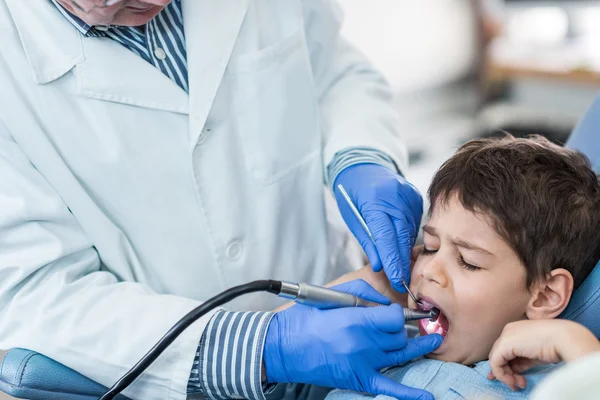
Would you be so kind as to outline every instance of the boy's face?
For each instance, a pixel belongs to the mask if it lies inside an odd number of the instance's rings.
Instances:
[[[496,233],[487,217],[474,214],[463,207],[454,195],[446,204],[434,207],[429,221],[424,228],[424,249],[416,261],[411,276],[411,290],[424,302],[419,308],[438,307],[442,313],[437,321],[421,320],[419,326],[422,333],[440,333],[446,337],[441,346],[428,357],[442,360],[470,364],[487,358],[494,343],[507,323],[525,318],[525,313],[531,297],[526,285],[526,270],[514,250]],[[409,298],[409,307],[417,307]]]

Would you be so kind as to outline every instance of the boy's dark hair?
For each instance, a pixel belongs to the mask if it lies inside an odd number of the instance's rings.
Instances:
[[[516,252],[527,270],[527,286],[544,278],[555,268],[565,268],[573,275],[575,289],[579,286],[600,259],[600,184],[586,156],[577,151],[560,147],[537,135],[524,139],[508,135],[504,137],[468,141],[438,170],[428,191],[431,207],[443,205],[455,194],[466,209],[476,213],[481,213],[491,218],[497,231]]]

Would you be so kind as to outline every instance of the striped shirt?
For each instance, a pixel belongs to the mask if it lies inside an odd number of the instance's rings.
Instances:
[[[175,0],[171,3],[154,19],[142,27],[106,26],[91,26],[59,5],[56,0],[52,0],[65,17],[86,37],[107,37],[121,44],[157,68],[171,79],[187,92],[189,91],[188,84],[187,60],[181,0]]]
[[[261,382],[262,355],[268,326],[274,313],[268,312],[237,312],[219,311],[209,322],[200,340],[193,364],[188,386],[188,393],[199,393],[210,399],[238,398],[263,399],[268,387]],[[154,19],[142,27],[108,26],[91,26],[59,5],[56,0],[52,0],[60,11],[79,31],[84,36],[90,38],[109,38],[119,43],[136,54],[161,71],[184,90],[189,93],[187,61],[181,0],[174,0]],[[377,150],[366,148],[345,149],[337,153],[327,170],[327,183],[332,186],[339,172],[350,166],[361,163],[375,163],[397,170],[396,165],[388,155]]]

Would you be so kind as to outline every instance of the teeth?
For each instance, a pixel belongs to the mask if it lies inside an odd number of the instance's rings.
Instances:
[[[419,304],[418,302],[417,307],[421,310],[425,311],[429,311],[434,308],[435,308],[435,306],[421,299],[419,299]]]

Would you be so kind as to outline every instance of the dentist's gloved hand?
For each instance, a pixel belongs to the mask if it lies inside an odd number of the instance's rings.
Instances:
[[[337,177],[334,184],[335,195],[342,217],[363,248],[375,272],[384,270],[394,289],[401,292],[406,292],[402,283],[404,279],[408,285],[410,280],[411,251],[417,236],[423,212],[423,200],[418,190],[397,173],[383,166],[375,164],[357,164],[344,169]],[[373,243],[338,189],[339,183],[343,186],[369,227],[375,243]]]
[[[268,327],[263,356],[268,382],[297,382],[370,393],[374,395],[383,394],[401,399],[434,399],[430,393],[402,385],[382,375],[379,370],[386,367],[398,365],[431,352],[441,344],[443,338],[438,335],[430,335],[407,341],[402,308],[397,304],[374,307],[322,310],[297,304],[275,315]],[[368,300],[385,304],[390,304],[390,300],[377,292],[362,279],[335,286],[334,289],[353,294]]]

